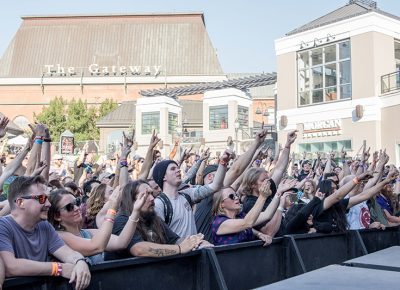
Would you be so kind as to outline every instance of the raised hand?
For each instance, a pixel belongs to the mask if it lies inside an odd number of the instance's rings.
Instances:
[[[365,162],[363,163],[367,162],[370,156],[370,146],[368,149],[363,151],[362,156],[362,162]]]
[[[260,143],[262,143],[265,139],[267,135],[268,131],[267,128],[264,128],[264,122],[262,122],[262,124],[261,129],[257,132],[255,140]]]
[[[134,203],[133,210],[134,211],[138,213],[140,212],[140,210],[143,206],[147,199],[150,194],[152,194],[152,190],[150,189],[146,189],[146,191],[138,194],[136,199]]]
[[[207,149],[203,151],[201,157],[200,155],[200,160],[204,161],[205,160],[209,159],[210,155],[211,155],[210,148],[207,148]]]
[[[269,179],[265,179],[261,185],[259,189],[259,191],[260,195],[266,198],[268,198],[272,193],[271,189],[270,188],[270,183]]]
[[[226,164],[228,163],[230,159],[234,159],[235,157],[235,155],[233,151],[229,149],[226,149],[220,157],[220,161],[226,163]]]
[[[343,146],[340,152],[340,157],[343,161],[346,157],[347,153],[344,149],[344,146]]]
[[[9,122],[9,119],[5,116],[3,116],[0,120],[0,138],[4,137],[6,134],[6,128]]]
[[[191,152],[193,148],[193,144],[191,147],[187,148],[185,148],[185,149],[182,156],[182,161],[183,161],[187,160],[190,156],[190,152]]]
[[[297,180],[295,179],[287,179],[285,180],[279,184],[278,189],[277,187],[277,192],[279,192],[281,194],[285,193],[287,191],[292,188],[296,186]]]
[[[154,129],[153,131],[150,142],[150,146],[153,150],[156,146],[161,140],[157,135]],[[176,143],[177,141],[175,141],[175,144],[178,145],[179,144],[179,140],[178,139],[178,144]]]
[[[363,173],[356,177],[361,181],[364,180],[367,180],[373,177],[373,172],[371,171],[367,171]]]
[[[322,193],[319,188],[318,188],[315,194],[315,196],[319,198],[321,200],[323,200],[325,196],[325,193]]]
[[[287,140],[285,148],[286,147],[290,147],[290,145],[294,143],[297,137],[297,134],[295,134],[299,131],[295,130],[290,131],[287,135]]]

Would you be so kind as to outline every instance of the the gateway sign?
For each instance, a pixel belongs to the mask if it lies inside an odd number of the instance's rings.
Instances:
[[[108,76],[112,75],[117,76],[126,76],[130,75],[134,76],[143,75],[148,76],[152,76],[157,77],[161,72],[161,66],[157,65],[149,66],[135,66],[131,65],[125,66],[119,66],[115,65],[109,66],[102,66],[98,64],[94,63],[86,67],[81,68],[71,67],[65,67],[60,64],[50,65],[44,65],[45,68],[44,73],[45,76],[71,76],[84,74],[86,72],[93,76]]]

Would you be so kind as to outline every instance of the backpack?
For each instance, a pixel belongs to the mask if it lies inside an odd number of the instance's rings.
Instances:
[[[161,200],[164,206],[164,209],[165,223],[169,226],[172,220],[173,212],[173,210],[171,202],[166,194],[162,192],[156,197],[159,198]],[[193,204],[192,200],[190,196],[190,195],[187,194],[182,192],[178,192],[178,194],[182,195],[187,200],[191,207]]]

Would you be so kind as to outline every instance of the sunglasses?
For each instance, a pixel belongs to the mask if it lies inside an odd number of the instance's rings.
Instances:
[[[229,198],[230,199],[233,201],[236,199],[239,199],[239,197],[236,193],[232,193],[228,195],[229,196],[225,198],[221,201],[224,201]]]
[[[46,201],[48,197],[46,196],[48,195],[42,194],[40,195],[36,195],[22,196],[18,198],[25,199],[33,199],[37,200],[40,204],[45,204]]]
[[[81,204],[81,200],[78,198],[77,197],[74,201],[69,203],[60,209],[64,209],[68,212],[70,212],[74,211],[76,205],[77,206],[79,207]]]

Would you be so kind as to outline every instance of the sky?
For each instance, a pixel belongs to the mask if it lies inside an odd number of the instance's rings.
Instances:
[[[288,32],[347,4],[348,0],[243,0],[101,0],[13,0],[2,6],[0,13],[0,55],[2,55],[18,29],[22,21],[20,16],[35,15],[117,13],[127,14],[132,13],[177,12],[203,12],[208,33],[217,52],[220,63],[225,73],[255,73],[276,71],[276,61],[274,45],[274,40],[282,37]],[[387,12],[400,16],[400,0],[377,0],[378,8]]]

